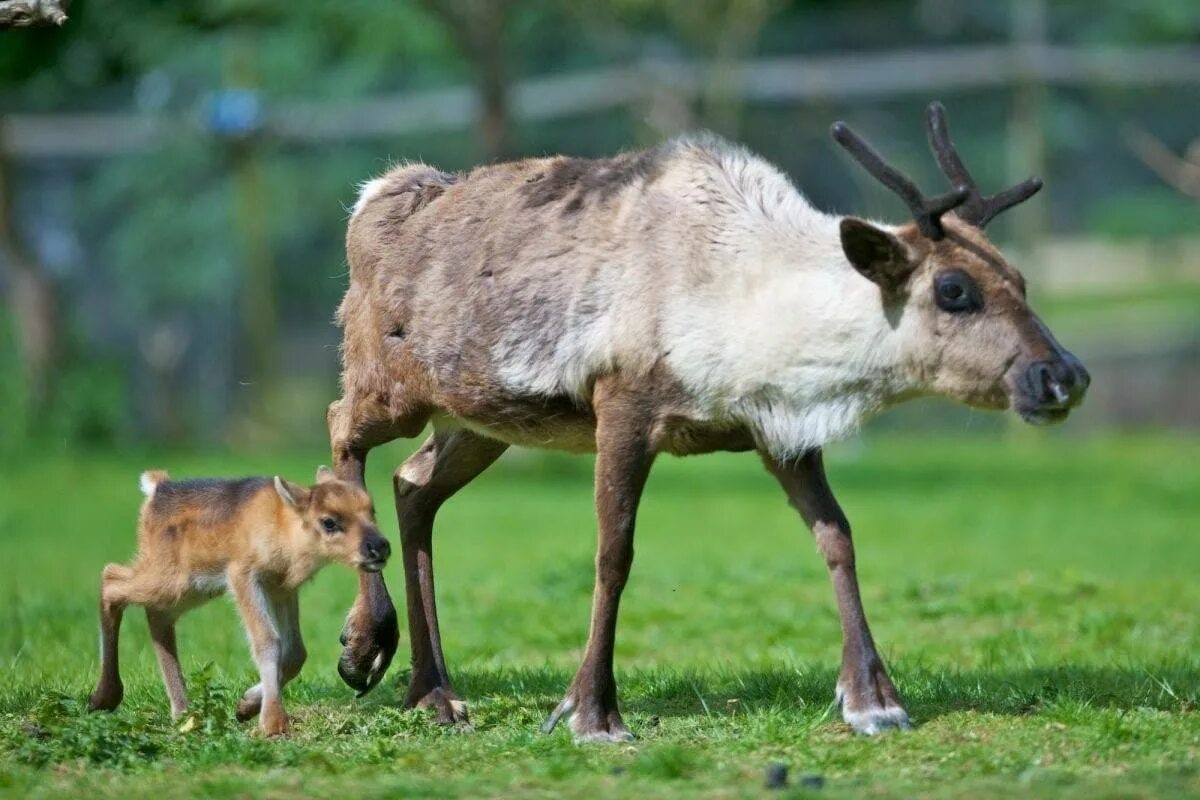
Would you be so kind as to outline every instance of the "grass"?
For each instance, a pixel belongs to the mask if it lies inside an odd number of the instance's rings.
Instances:
[[[580,657],[586,631],[594,538],[588,460],[513,454],[447,506],[438,523],[439,604],[448,658],[459,689],[471,702],[473,734],[440,729],[424,714],[398,708],[406,673],[402,653],[381,688],[359,701],[336,677],[337,635],[355,588],[349,571],[331,566],[301,596],[310,661],[284,697],[297,729],[287,741],[263,741],[229,718],[234,698],[253,680],[251,664],[230,603],[218,600],[187,617],[180,626],[180,647],[197,715],[186,731],[171,723],[141,614],[127,614],[122,645],[127,700],[115,715],[87,715],[80,710],[97,672],[95,591],[101,565],[130,556],[140,469],[165,465],[177,476],[276,472],[304,479],[323,455],[267,456],[77,454],[33,457],[0,477],[0,793],[16,796],[169,797],[599,796],[762,797],[769,765],[790,767],[790,795],[838,797],[985,796],[1146,797],[1199,794],[1200,598],[1200,467],[1196,440],[1159,438],[1075,440],[1041,433],[997,439],[866,439],[833,449],[830,477],[855,526],[866,608],[917,729],[872,740],[852,736],[830,704],[841,646],[829,583],[806,531],[751,455],[660,462],[641,510],[636,567],[622,606],[617,663],[626,720],[640,737],[632,746],[579,746],[562,731],[542,737],[536,727],[559,699]],[[390,468],[404,453],[395,447],[373,455],[372,490],[385,509]],[[401,594],[399,569],[387,571],[393,594]],[[386,513],[380,521],[395,543],[395,521]]]

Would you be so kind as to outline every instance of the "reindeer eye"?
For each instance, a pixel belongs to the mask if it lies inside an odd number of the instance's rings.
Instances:
[[[331,534],[340,531],[342,528],[338,520],[332,517],[327,516],[321,518],[320,523],[324,531]]]
[[[939,308],[950,313],[957,313],[977,311],[983,307],[982,296],[978,286],[970,276],[961,270],[947,270],[937,275],[934,282],[935,300]]]

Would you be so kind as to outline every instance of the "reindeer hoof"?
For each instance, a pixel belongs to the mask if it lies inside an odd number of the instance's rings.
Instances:
[[[352,647],[345,647],[338,663],[338,673],[345,683],[357,692],[357,697],[363,697],[368,693],[381,681],[391,662],[394,651],[381,648],[371,648],[365,653]]]
[[[550,734],[564,716],[568,716],[568,726],[577,742],[587,742],[621,743],[633,741],[635,737],[625,726],[617,709],[606,710],[600,707],[599,703],[579,703],[569,694],[550,715],[541,727],[542,734]]]
[[[451,690],[438,687],[429,691],[418,699],[412,700],[414,692],[410,690],[409,698],[406,702],[406,706],[421,709],[434,709],[436,716],[436,722],[443,725],[454,726],[466,731],[472,730],[469,720],[467,704],[463,701]]]
[[[901,704],[893,683],[884,670],[882,664],[876,661],[872,663],[860,674],[851,673],[850,677],[839,680],[835,690],[836,701],[841,707],[843,719],[856,733],[871,736],[893,729],[903,730],[912,728],[908,715]]]
[[[97,688],[90,697],[88,703],[88,711],[93,712],[100,711],[111,712],[119,706],[123,698],[123,687],[120,683],[113,687]]]
[[[870,736],[877,735],[891,729],[902,730],[910,730],[912,726],[907,714],[904,709],[897,706],[868,709],[859,711],[843,708],[843,718],[852,728],[856,733]]]
[[[394,610],[389,613],[383,613],[380,619],[372,623],[372,628],[364,631],[349,620],[341,633],[340,640],[344,647],[338,663],[338,673],[346,684],[358,692],[358,697],[362,697],[373,689],[382,679],[391,663],[399,644],[399,630]]]

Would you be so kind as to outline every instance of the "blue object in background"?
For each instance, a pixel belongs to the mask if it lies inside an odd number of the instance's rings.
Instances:
[[[233,138],[242,138],[252,135],[261,128],[264,119],[260,94],[252,89],[221,89],[213,94],[209,101],[205,121],[209,130],[216,135]]]

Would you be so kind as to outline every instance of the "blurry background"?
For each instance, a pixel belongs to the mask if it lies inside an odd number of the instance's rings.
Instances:
[[[1002,218],[990,232],[1026,272],[1035,304],[1066,345],[1081,355],[1095,376],[1092,394],[1067,429],[1200,427],[1200,4],[1191,0],[969,0],[870,3],[818,0],[291,0],[76,0],[65,28],[0,32],[0,447],[147,444],[324,444],[324,408],[336,395],[338,333],[331,318],[347,280],[341,239],[356,185],[399,159],[420,159],[450,170],[527,154],[601,155],[647,145],[689,128],[708,128],[743,142],[786,170],[819,208],[903,220],[900,202],[837,153],[826,132],[833,119],[846,118],[932,191],[943,183],[924,144],[923,108],[934,97],[947,103],[956,142],[986,191],[1038,173],[1048,186],[1038,198]],[[886,417],[879,425],[994,430],[1016,425],[1001,415],[970,414],[927,401]]]

